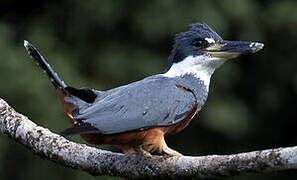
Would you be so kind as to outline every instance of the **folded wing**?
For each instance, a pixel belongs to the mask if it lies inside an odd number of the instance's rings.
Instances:
[[[107,91],[96,101],[88,106],[84,106],[77,112],[73,114],[74,119],[78,120],[79,123],[73,127],[71,131],[68,130],[68,134],[75,134],[94,133],[95,128],[97,133],[108,134],[112,134],[144,129],[161,126],[168,126],[179,122],[184,119],[195,104],[197,100],[194,94],[189,91],[182,90],[174,79],[169,79],[162,76],[154,76],[131,84]],[[89,127],[87,128],[81,128],[83,127]]]

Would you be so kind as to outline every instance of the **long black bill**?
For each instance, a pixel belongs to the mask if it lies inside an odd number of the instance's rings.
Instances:
[[[250,53],[254,53],[260,50],[264,47],[264,44],[262,43],[255,42],[235,41],[223,41],[218,44],[214,44],[214,45],[209,47],[205,49],[205,53],[206,52],[213,57],[224,58],[228,59],[237,57],[238,56],[242,54]]]

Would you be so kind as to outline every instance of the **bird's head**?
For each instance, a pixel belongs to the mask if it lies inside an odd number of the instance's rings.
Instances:
[[[228,41],[224,40],[214,31],[210,27],[205,24],[192,24],[189,31],[180,33],[176,35],[175,39],[175,43],[173,49],[169,58],[169,62],[168,71],[164,74],[171,77],[176,76],[180,76],[184,74],[188,74],[192,73],[197,77],[204,81],[208,88],[211,75],[213,74],[214,70],[224,63],[226,60],[234,58],[242,54],[249,53],[254,53],[258,51],[263,48],[264,44],[255,42],[235,41]]]

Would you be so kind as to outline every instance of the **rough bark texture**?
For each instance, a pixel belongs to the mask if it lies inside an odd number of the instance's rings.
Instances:
[[[289,169],[297,169],[297,147],[282,148],[256,151],[230,155],[214,155],[198,157],[191,157],[187,156],[181,157],[163,157],[159,156],[147,157],[141,157],[136,155],[128,156],[118,153],[114,153],[102,150],[82,144],[71,142],[64,138],[51,132],[47,129],[36,125],[25,116],[18,113],[0,98],[0,131],[33,151],[37,155],[65,166],[86,171],[93,175],[105,175],[120,176],[132,178],[175,178],[196,177],[231,176],[252,172],[259,173]]]

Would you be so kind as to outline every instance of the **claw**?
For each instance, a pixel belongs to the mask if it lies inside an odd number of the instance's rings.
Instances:
[[[184,156],[182,154],[168,147],[163,137],[163,149],[162,149],[164,153],[168,156],[178,156],[179,157]]]
[[[143,149],[141,145],[139,146],[138,146],[134,149],[141,155],[147,157],[152,157],[152,155],[150,154],[151,153]]]

